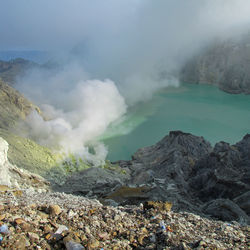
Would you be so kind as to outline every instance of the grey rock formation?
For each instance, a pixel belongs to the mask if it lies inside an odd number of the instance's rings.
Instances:
[[[245,168],[242,164],[241,152],[234,146],[230,146],[228,143],[222,142],[216,144],[213,151],[208,155],[202,158],[195,166],[190,176],[191,177],[189,182],[190,186],[197,194],[201,200],[205,202],[213,199],[220,198],[224,198],[233,199],[238,196],[250,189],[250,183],[245,178],[249,171],[249,167]]]
[[[62,186],[55,186],[55,190],[62,191],[68,193],[72,193],[78,195],[82,195],[92,197],[101,198],[103,195],[108,193],[125,184],[125,182],[128,178],[127,174],[118,173],[115,171],[94,167],[76,173],[71,176],[70,175]]]
[[[132,160],[130,164],[130,168],[132,172],[130,183],[134,185],[138,184],[138,179],[140,179],[139,185],[140,184],[152,185],[152,189],[149,193],[152,200],[168,200],[174,203],[174,208],[185,208],[188,210],[195,210],[197,207],[192,205],[192,198],[189,193],[189,176],[196,162],[200,158],[208,154],[212,151],[212,147],[203,137],[199,137],[179,131],[171,131],[169,135],[153,146],[140,149],[132,156]],[[145,173],[149,176],[152,178],[144,178]]]
[[[250,191],[249,191],[237,197],[233,200],[236,204],[250,216]]]
[[[232,146],[225,142],[219,142],[213,147],[203,138],[179,131],[173,131],[159,142],[152,146],[139,149],[132,157],[131,161],[121,161],[116,163],[125,172],[105,169],[93,168],[74,174],[67,179],[66,183],[56,190],[97,198],[106,204],[115,205],[139,204],[139,203],[150,200],[157,201],[167,201],[173,203],[173,210],[179,210],[193,212],[214,217],[223,220],[236,220],[243,223],[249,223],[249,209],[250,181],[249,177],[250,163],[250,136],[246,135],[240,142]]]
[[[195,56],[184,65],[180,73],[180,79],[182,82],[202,84],[211,84],[217,86],[224,91],[231,93],[243,93],[250,94],[250,34],[247,34],[242,37],[237,38],[224,41],[220,41],[215,43],[211,46],[207,47],[204,51],[199,54]]]
[[[239,206],[230,200],[228,199],[217,199],[210,202],[208,202],[203,208],[203,212],[212,216],[218,219],[226,221],[235,220],[233,221],[238,221],[241,223],[250,223],[249,217],[243,210],[239,208]]]

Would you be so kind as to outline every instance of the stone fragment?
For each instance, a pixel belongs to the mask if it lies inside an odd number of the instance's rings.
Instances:
[[[68,218],[70,219],[78,214],[72,210],[71,209],[68,213]]]
[[[142,245],[143,245],[143,241],[146,236],[144,235],[139,235],[138,240],[139,244]]]
[[[109,238],[109,234],[106,232],[102,233],[100,233],[98,234],[99,238],[103,240],[107,240]]]
[[[85,226],[85,232],[90,235],[91,233],[90,228],[87,226]]]
[[[11,193],[15,196],[22,196],[23,194],[22,190],[15,190]]]
[[[49,232],[45,237],[45,239],[50,240],[48,239],[52,238],[52,236]]]
[[[49,215],[43,212],[39,211],[38,210],[37,215],[42,219],[48,219]]]
[[[27,222],[25,220],[21,218],[18,218],[13,221],[18,225],[25,223]]]
[[[172,203],[171,202],[153,201],[146,201],[143,206],[145,210],[153,208],[151,209],[157,209],[159,211],[165,211],[167,212],[171,211],[172,205]]]
[[[56,234],[62,234],[63,231],[68,231],[68,227],[67,227],[64,225],[57,225],[59,226],[55,233]]]
[[[14,249],[23,250],[27,249],[30,245],[30,243],[28,239],[23,235],[15,242],[14,247]]]
[[[49,244],[44,240],[43,239],[40,243],[41,248],[44,250],[51,250],[51,248]]]
[[[59,215],[60,214],[62,210],[61,209],[58,205],[50,205],[49,207],[49,211],[52,216]]]
[[[93,249],[98,248],[100,243],[99,242],[98,240],[94,239],[90,240],[87,244],[87,245],[89,249]]]
[[[38,234],[32,232],[28,232],[28,236],[31,240],[36,241],[38,242],[40,238]]]

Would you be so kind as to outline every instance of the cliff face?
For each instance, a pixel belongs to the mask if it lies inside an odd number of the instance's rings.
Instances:
[[[185,64],[180,73],[180,80],[184,82],[202,84],[212,84],[217,86],[224,91],[235,94],[240,93],[250,94],[250,34],[248,34],[243,37],[237,39],[218,42],[209,47],[201,53],[195,56]]]

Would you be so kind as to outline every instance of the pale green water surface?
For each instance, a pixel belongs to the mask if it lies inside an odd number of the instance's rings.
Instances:
[[[109,151],[108,159],[112,161],[130,159],[131,155],[139,148],[151,145],[160,140],[172,130],[180,130],[200,136],[202,136],[213,144],[222,140],[230,143],[234,143],[240,140],[246,133],[250,133],[250,95],[233,95],[221,91],[216,87],[205,85],[194,85],[184,84],[180,87],[176,88],[167,88],[156,93],[151,100],[140,104],[130,109],[125,117],[118,123],[112,125],[105,134],[102,139],[107,146]]]

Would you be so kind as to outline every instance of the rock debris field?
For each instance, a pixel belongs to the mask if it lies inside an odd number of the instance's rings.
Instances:
[[[119,206],[117,207],[105,206],[96,200],[92,200],[85,198],[62,193],[26,191],[16,190],[6,190],[0,192],[0,215],[1,249],[250,249],[250,229],[249,225],[242,225],[237,222],[227,222],[217,221],[187,212],[175,212],[171,211],[171,204],[166,202],[147,202],[138,206]]]

